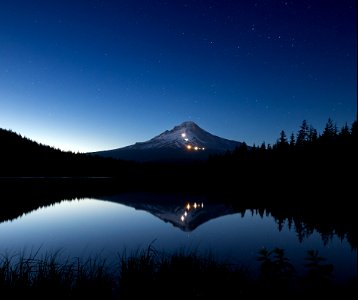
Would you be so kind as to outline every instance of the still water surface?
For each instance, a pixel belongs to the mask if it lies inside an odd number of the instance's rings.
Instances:
[[[319,233],[314,232],[300,242],[292,225],[291,230],[286,222],[280,232],[278,226],[272,215],[261,215],[248,210],[243,213],[237,213],[230,207],[223,204],[205,203],[205,199],[181,199],[177,197],[163,199],[154,195],[138,194],[128,194],[104,199],[92,199],[68,200],[35,210],[14,220],[0,223],[0,254],[8,254],[21,253],[27,255],[38,251],[38,256],[49,254],[59,250],[63,257],[79,257],[85,259],[89,257],[103,257],[109,262],[118,260],[118,254],[130,254],[138,250],[145,249],[151,244],[156,250],[171,253],[180,250],[188,252],[193,251],[200,254],[211,254],[220,259],[244,265],[255,271],[259,266],[256,260],[259,250],[263,247],[270,249],[277,247],[282,248],[299,273],[304,271],[303,265],[307,250],[315,249],[334,266],[334,278],[339,279],[348,279],[356,276],[357,255],[345,239],[341,240],[335,236],[325,244]],[[152,201],[155,197],[159,201]]]

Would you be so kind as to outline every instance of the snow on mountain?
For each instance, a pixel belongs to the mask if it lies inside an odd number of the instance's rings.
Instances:
[[[195,123],[191,121],[186,121],[170,130],[164,132],[148,141],[132,145],[124,148],[131,149],[148,149],[171,148],[188,149],[188,146],[195,151],[195,147],[198,147],[198,150],[207,149],[224,150],[233,149],[240,144],[238,142],[221,138],[213,135],[207,132],[201,128]]]
[[[125,147],[112,150],[96,152],[93,154],[97,154],[101,156],[142,161],[155,160],[161,160],[191,158],[207,158],[209,154],[218,153],[228,150],[232,150],[241,145],[241,143],[236,141],[226,139],[213,135],[199,127],[197,124],[191,121],[186,121],[170,130],[167,130],[155,137],[145,142],[138,142],[132,145]]]

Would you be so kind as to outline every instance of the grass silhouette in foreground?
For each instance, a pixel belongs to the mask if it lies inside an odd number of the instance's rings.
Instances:
[[[184,298],[189,299],[198,299],[218,297],[222,299],[236,297],[246,299],[258,296],[275,296],[276,298],[298,296],[308,296],[315,295],[319,296],[332,295],[338,296],[351,295],[357,292],[356,278],[350,282],[337,284],[331,280],[330,275],[333,269],[332,265],[323,263],[323,259],[314,249],[307,252],[306,275],[299,277],[282,249],[276,248],[271,251],[264,249],[258,252],[258,260],[262,263],[258,275],[251,274],[246,267],[220,262],[209,256],[199,256],[194,252],[187,253],[179,252],[172,254],[159,253],[151,244],[148,248],[129,255],[124,254],[119,256],[119,263],[115,271],[111,271],[105,261],[100,259],[89,259],[82,263],[78,258],[61,263],[57,253],[38,259],[35,254],[28,257],[20,256],[2,256],[0,263],[0,297],[18,299],[19,297],[41,299],[135,299],[139,298],[172,299]]]

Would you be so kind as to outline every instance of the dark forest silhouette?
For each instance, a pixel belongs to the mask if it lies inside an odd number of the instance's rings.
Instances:
[[[248,148],[245,143],[239,148],[221,155],[212,156],[206,161],[159,162],[137,163],[78,153],[66,152],[39,144],[11,131],[0,129],[0,179],[2,214],[1,218],[11,218],[21,211],[62,199],[74,197],[98,196],[125,191],[149,191],[162,192],[166,191],[205,194],[211,199],[232,203],[238,210],[247,208],[268,209],[281,223],[286,219],[297,222],[296,228],[303,227],[298,236],[303,236],[316,228],[327,239],[334,231],[342,237],[348,235],[351,245],[358,246],[354,227],[358,228],[352,198],[355,194],[357,158],[357,121],[350,127],[346,124],[340,130],[329,118],[323,132],[319,134],[315,128],[304,120],[296,134],[292,133],[289,138],[282,130],[275,144],[255,146]],[[299,222],[309,224],[309,226],[301,226]]]
[[[356,179],[357,155],[357,125],[355,121],[350,128],[347,124],[339,130],[330,118],[321,134],[304,119],[297,133],[289,136],[282,130],[277,141],[274,145],[264,144],[248,148],[244,142],[240,148],[218,155],[214,155],[205,161],[185,161],[137,163],[79,153],[66,152],[36,143],[13,132],[0,129],[0,178],[16,178],[18,182],[20,177],[43,177],[48,178],[68,177],[74,179],[92,177],[91,186],[95,184],[94,177],[107,177],[112,187],[118,190],[136,190],[175,191],[182,190],[218,196],[225,198],[237,194],[250,199],[261,206],[266,204],[270,198],[270,204],[295,203],[320,204],[330,199],[337,203],[348,203],[353,193]],[[0,179],[0,183],[5,179]]]
[[[245,142],[240,148],[218,155],[213,155],[206,161],[157,162],[139,163],[117,160],[86,154],[66,152],[39,144],[11,131],[0,129],[0,203],[1,207],[0,222],[11,219],[42,206],[48,205],[62,200],[86,197],[99,197],[126,191],[178,192],[186,195],[203,194],[211,201],[219,201],[232,205],[235,211],[243,214],[249,211],[262,215],[271,214],[276,221],[279,231],[286,223],[295,230],[299,240],[303,240],[315,231],[319,232],[323,240],[327,241],[336,234],[342,239],[346,237],[353,249],[357,248],[357,230],[358,226],[355,205],[353,199],[356,192],[357,142],[357,121],[351,126],[346,125],[339,129],[330,118],[321,134],[314,127],[304,120],[296,134],[292,133],[289,138],[284,130],[280,132],[277,142],[272,145],[264,144],[248,148]],[[356,291],[356,283],[349,288],[325,285],[318,289],[311,289],[310,284],[314,281],[313,287],[317,287],[316,280],[321,284],[322,277],[316,275],[330,266],[316,264],[319,259],[318,253],[311,252],[307,265],[312,269],[307,287],[301,291],[297,286],[292,288],[289,274],[282,277],[271,277],[270,272],[277,272],[275,268],[264,269],[262,281],[251,283],[244,278],[242,282],[242,291],[246,291],[246,295],[252,295],[250,287],[257,287],[257,294],[293,296],[292,291],[321,297],[323,292],[328,295]],[[136,289],[145,267],[141,266],[133,276]],[[261,257],[267,265],[275,265],[276,261],[269,257]],[[281,252],[274,253],[278,261],[287,262]],[[267,278],[273,278],[274,282],[267,283]]]
[[[292,193],[309,194],[310,189],[321,188],[322,193],[325,189],[333,188],[337,185],[348,188],[353,179],[357,164],[357,124],[355,121],[350,128],[347,124],[339,130],[330,118],[327,123],[322,134],[318,134],[317,130],[304,119],[297,134],[292,133],[289,138],[283,130],[280,135],[276,143],[272,145],[263,143],[261,146],[254,146],[248,151],[246,144],[232,152],[228,152],[224,155],[219,155],[212,158],[209,163],[219,170],[223,171],[229,169],[233,171],[240,169],[246,171],[256,180],[264,182],[273,176],[274,180],[277,184],[277,189],[285,189],[279,182],[288,183],[292,180],[292,189],[288,189]]]
[[[186,176],[199,178],[198,174],[204,177],[215,177],[215,171],[230,171],[239,168],[234,174],[240,175],[239,169],[250,172],[254,172],[257,179],[267,177],[267,172],[274,172],[276,176],[282,173],[297,174],[307,168],[318,172],[337,168],[351,170],[356,162],[355,155],[357,148],[357,121],[350,128],[347,124],[339,130],[330,117],[323,131],[320,135],[316,129],[305,120],[302,123],[297,134],[291,133],[289,138],[283,129],[276,143],[272,145],[263,143],[259,146],[254,145],[250,148],[244,143],[233,151],[228,151],[224,154],[212,155],[207,162],[198,162],[194,161],[138,163],[105,158],[89,154],[66,152],[33,141],[9,130],[0,129],[0,161],[1,165],[0,176],[9,177],[27,176],[31,177],[42,176],[53,177],[60,176],[98,176],[121,177],[137,179],[141,179],[137,172],[144,174],[152,172],[159,176],[173,168],[177,171],[181,172],[180,166],[196,168],[197,172],[186,172]],[[338,177],[348,174],[332,174]],[[199,167],[208,172],[200,172]]]
[[[119,174],[117,170],[128,170],[130,163],[106,158],[106,159],[80,153],[65,152],[33,141],[9,130],[0,129],[0,164],[1,162],[0,176],[12,177],[25,176],[33,177],[42,176],[114,176]]]

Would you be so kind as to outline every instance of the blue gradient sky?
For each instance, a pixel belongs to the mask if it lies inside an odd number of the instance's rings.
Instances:
[[[79,151],[93,151],[115,148],[146,140],[186,120],[192,120],[211,133],[227,138],[259,144],[263,141],[274,143],[282,128],[289,134],[296,131],[304,118],[321,132],[329,116],[341,127],[345,122],[352,123],[356,116],[357,55],[356,0],[238,1],[39,1],[1,0],[0,5],[0,127],[11,129],[39,142],[66,150]]]

